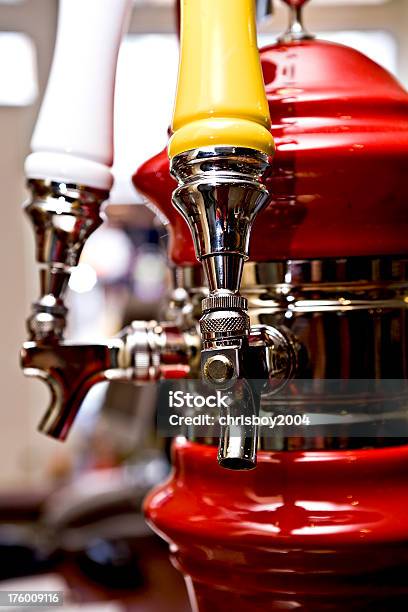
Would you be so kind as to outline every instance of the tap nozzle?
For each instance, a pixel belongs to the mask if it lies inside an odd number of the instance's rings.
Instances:
[[[199,320],[203,344],[202,359],[203,378],[211,383],[217,382],[211,374],[211,370],[222,370],[221,359],[229,360],[230,379],[238,381],[245,376],[245,360],[250,323],[247,311],[247,300],[239,295],[244,262],[248,259],[250,234],[253,222],[258,212],[269,202],[269,194],[261,179],[270,165],[267,154],[255,150],[236,147],[208,147],[177,155],[172,162],[172,172],[180,184],[173,195],[174,204],[190,225],[195,243],[196,251],[206,273],[210,294],[202,303],[203,317]],[[256,465],[256,427],[239,428],[235,428],[233,436],[231,427],[224,428],[220,438],[219,457],[220,465],[234,469],[248,469]],[[251,410],[256,414],[259,408],[253,404],[254,396],[250,393]],[[227,381],[219,380],[217,385]]]
[[[25,342],[21,354],[21,364],[25,375],[43,380],[49,388],[51,396],[50,404],[39,426],[39,430],[57,439],[65,439],[88,391],[99,382],[108,381],[129,381],[139,384],[157,381],[161,378],[187,377],[195,373],[199,344],[198,332],[194,327],[185,329],[171,323],[158,323],[154,321],[134,321],[115,338],[93,344],[78,344],[66,341],[51,343]]]
[[[238,294],[224,291],[212,294],[202,302],[203,314],[200,320],[200,327],[203,345],[202,356],[202,368],[203,378],[210,384],[228,393],[228,407],[220,410],[220,430],[218,461],[222,467],[235,470],[246,470],[256,467],[257,429],[255,424],[239,422],[238,416],[257,415],[260,404],[251,387],[251,383],[246,380],[247,370],[248,341],[250,329],[250,322],[247,312],[247,300]]]
[[[220,431],[220,438],[217,458],[221,467],[232,470],[250,470],[256,468],[258,440],[258,428],[252,418],[258,415],[259,397],[255,396],[256,392],[247,381],[240,379],[234,386],[231,401],[227,408],[222,410],[221,416],[222,420]]]

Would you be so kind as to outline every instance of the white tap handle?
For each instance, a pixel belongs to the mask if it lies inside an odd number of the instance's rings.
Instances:
[[[80,184],[101,189],[110,189],[112,182],[111,166],[113,159],[113,111],[116,68],[119,49],[132,0],[60,0],[57,36],[53,62],[45,95],[31,144],[33,153],[26,158],[25,170],[28,178],[41,179]]]

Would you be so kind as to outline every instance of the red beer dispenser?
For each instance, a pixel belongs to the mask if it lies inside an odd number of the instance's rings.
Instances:
[[[292,2],[290,27],[278,42],[259,51],[276,151],[261,180],[271,196],[253,222],[248,260],[243,267],[240,296],[247,300],[251,326],[248,334],[273,345],[272,353],[284,355],[285,373],[269,370],[270,378],[291,378],[281,394],[266,393],[260,404],[260,415],[307,415],[318,425],[258,431],[257,467],[250,470],[227,470],[217,464],[217,440],[196,437],[176,439],[173,449],[174,469],[169,480],[153,492],[146,501],[146,514],[154,530],[169,542],[173,562],[185,576],[193,608],[202,612],[220,610],[384,611],[405,609],[407,604],[408,520],[406,515],[408,459],[406,422],[407,332],[407,257],[408,95],[394,77],[364,55],[350,48],[316,39],[303,29],[299,3]],[[208,268],[197,237],[197,217],[209,208],[187,209],[192,199],[175,194],[174,201],[182,216],[171,203],[172,191],[185,187],[185,173],[172,161],[172,179],[166,150],[144,164],[134,175],[134,184],[169,218],[169,254],[187,291],[194,297],[199,287],[189,284],[191,266],[196,266],[196,253]],[[272,329],[282,332],[292,351],[278,337],[271,341]],[[211,181],[216,182],[219,160],[213,162]],[[182,53],[187,51],[186,33],[182,28]],[[210,282],[212,294],[221,288]],[[221,187],[213,198],[221,198]]]

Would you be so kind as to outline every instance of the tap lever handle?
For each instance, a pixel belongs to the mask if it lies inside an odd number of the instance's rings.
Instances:
[[[118,52],[132,0],[60,0],[57,36],[52,67],[44,99],[32,140],[32,154],[26,159],[26,174],[28,178],[45,179],[109,190],[112,183],[110,168],[113,158],[113,111],[115,78]]]
[[[170,159],[188,151],[207,147],[228,146],[250,148],[271,156],[273,149],[273,141],[270,131],[270,120],[256,38],[255,0],[184,0],[181,6],[181,42],[179,76],[172,128],[174,133],[169,146]]]

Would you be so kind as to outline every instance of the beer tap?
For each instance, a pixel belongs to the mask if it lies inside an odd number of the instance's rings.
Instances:
[[[193,236],[197,258],[203,265],[210,294],[203,300],[200,327],[203,345],[201,365],[203,379],[212,384],[232,391],[231,407],[250,417],[258,412],[260,389],[249,380],[268,378],[264,355],[266,345],[261,341],[254,345],[250,343],[251,332],[246,300],[239,292],[244,263],[248,259],[251,228],[258,213],[268,204],[269,194],[263,180],[270,166],[274,145],[256,38],[255,7],[253,0],[184,0],[181,12],[181,49],[178,84],[169,151],[172,173],[179,183],[173,194],[173,203],[187,221]],[[257,431],[255,426],[232,427],[227,424],[221,431],[218,459],[222,466],[233,469],[250,469],[256,466]],[[291,341],[284,337],[280,341],[287,349],[287,364],[292,363]]]
[[[102,223],[101,209],[103,202],[107,200],[112,183],[114,85],[118,52],[131,4],[130,0],[61,0],[53,65],[39,117],[32,141],[32,153],[27,158],[25,167],[30,195],[24,209],[30,219],[35,233],[37,262],[40,268],[40,297],[34,304],[27,322],[29,341],[24,344],[20,358],[25,375],[40,378],[48,384],[51,394],[51,403],[39,426],[40,430],[56,438],[65,438],[86,394],[93,385],[104,380],[131,380],[143,382],[166,376],[177,377],[187,375],[193,367],[197,333],[188,321],[182,327],[173,322],[135,321],[115,338],[93,344],[76,344],[64,338],[67,311],[64,298],[72,268],[77,265],[86,240]]]

